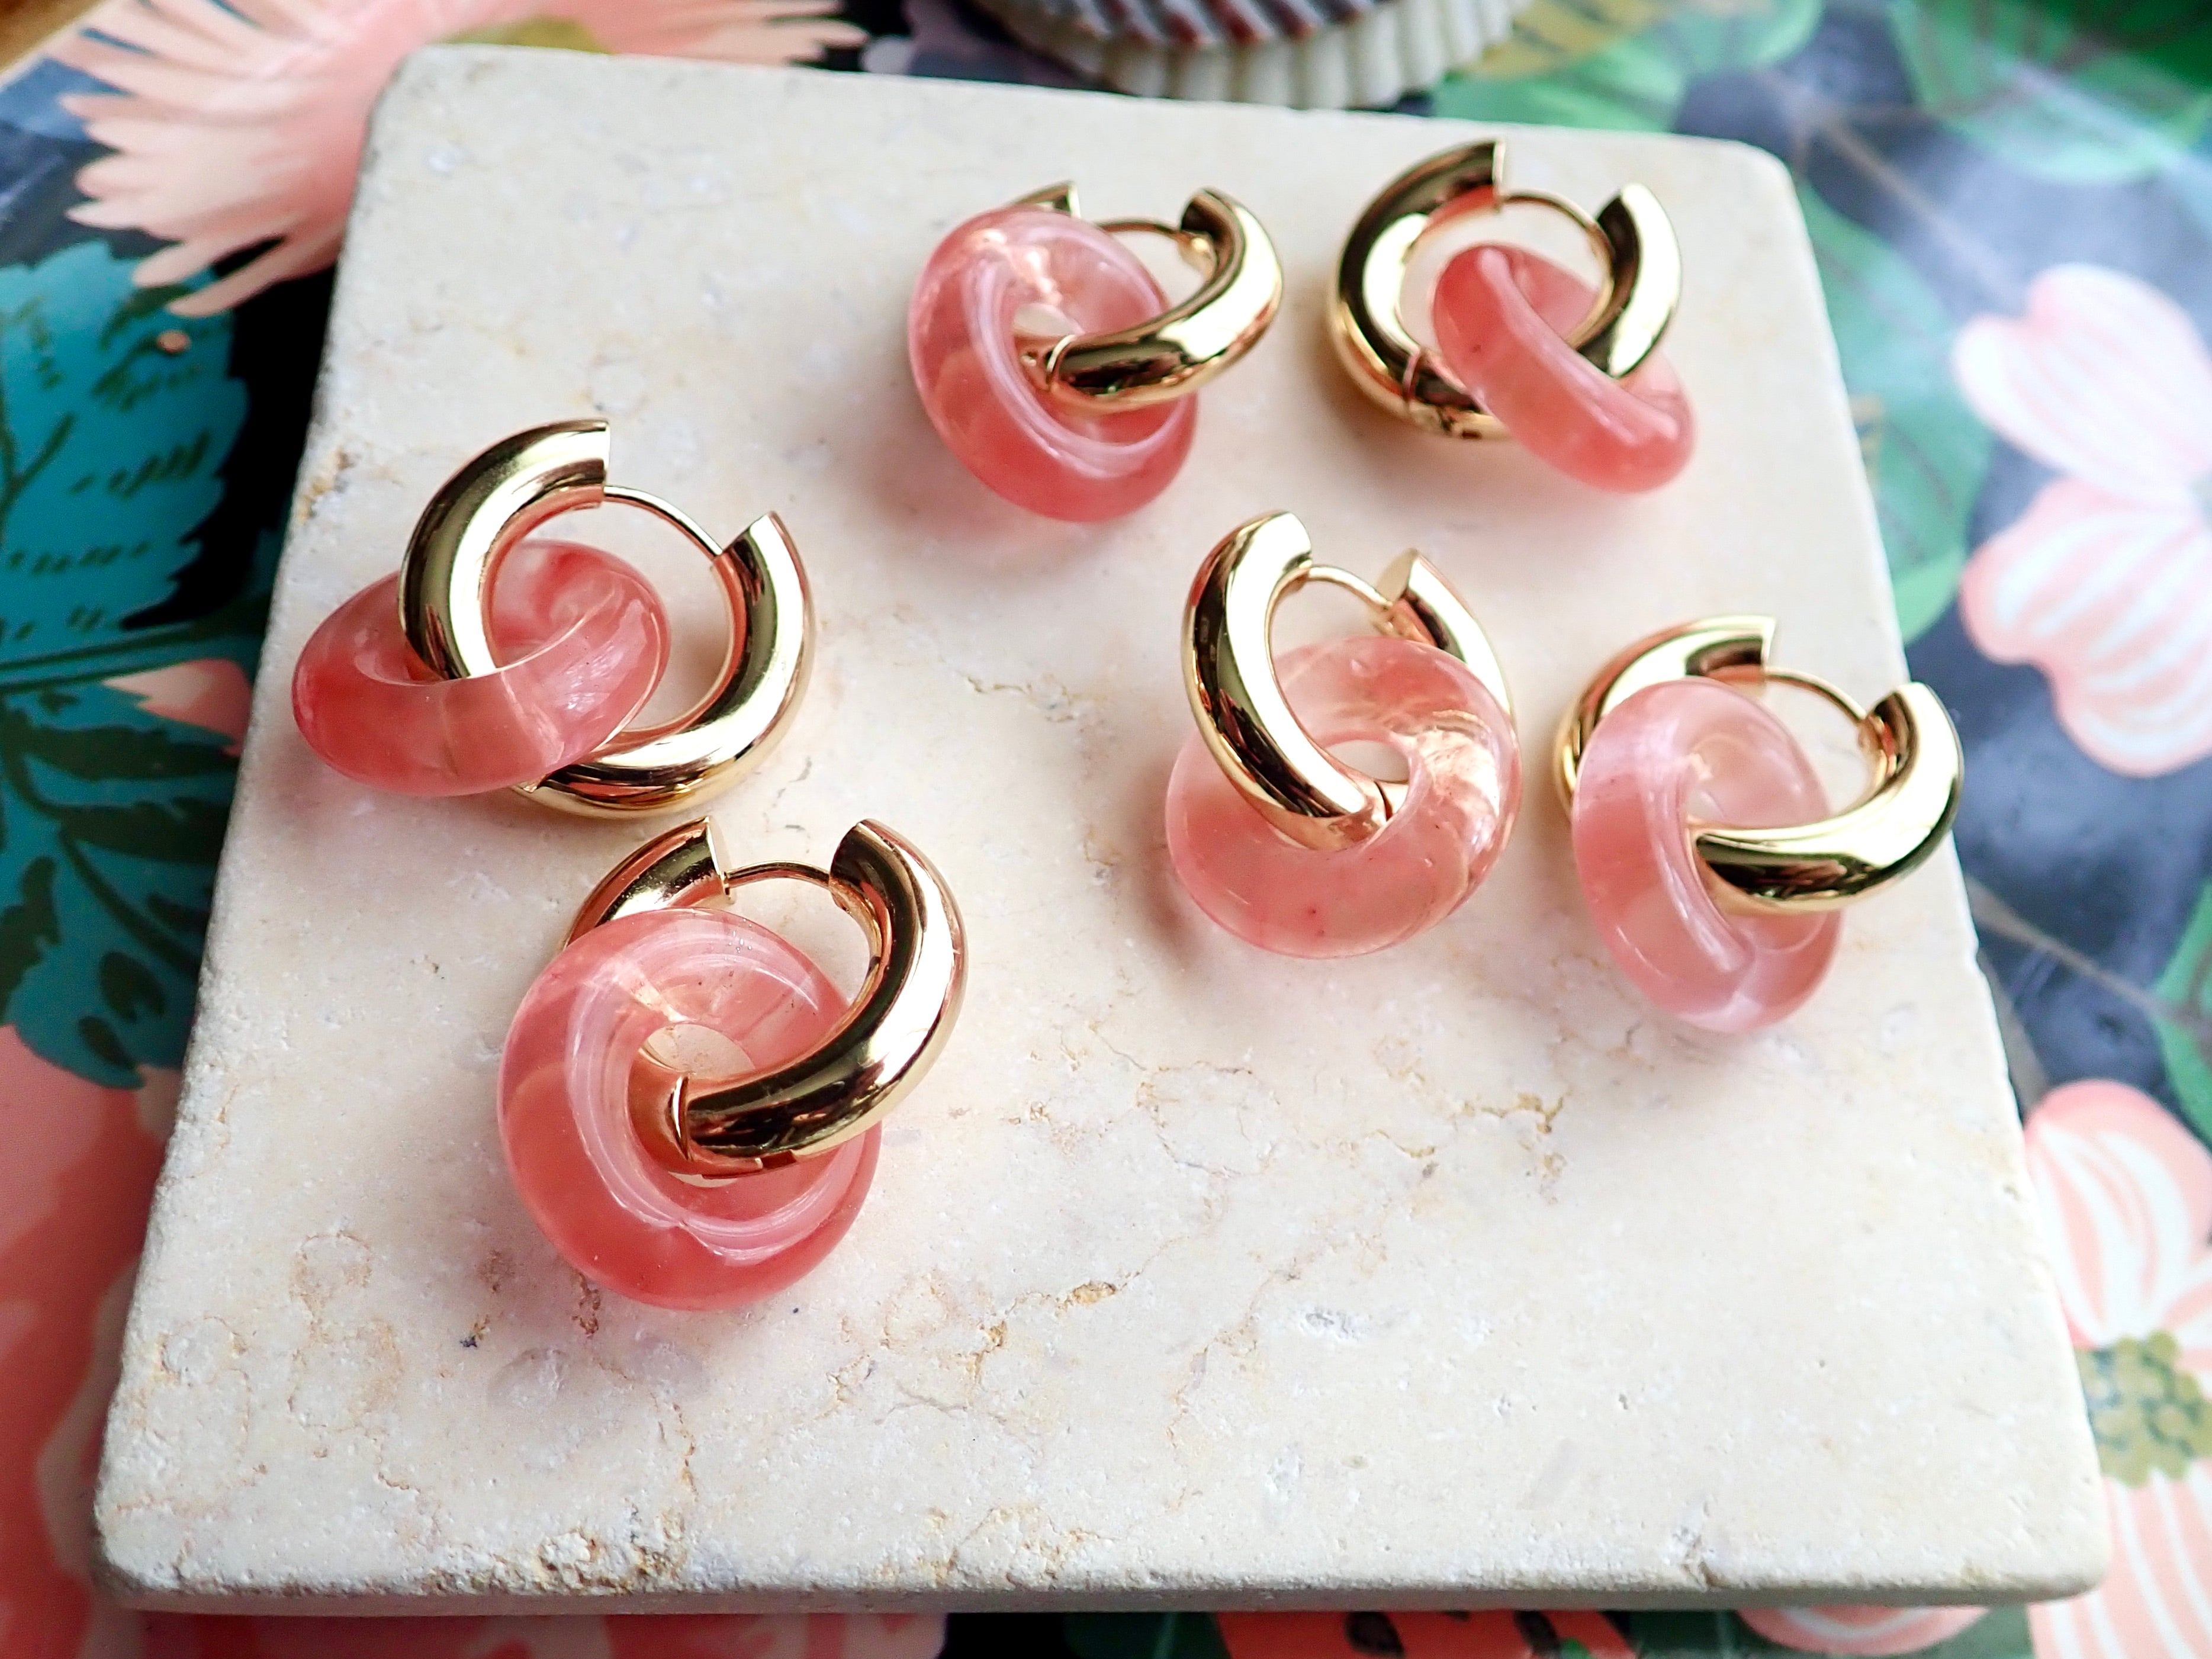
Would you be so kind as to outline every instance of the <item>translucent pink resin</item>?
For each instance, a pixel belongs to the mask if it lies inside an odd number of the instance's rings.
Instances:
[[[530,988],[508,1032],[500,1075],[499,1122],[508,1164],[526,1207],[561,1255],[592,1281],[638,1300],[681,1310],[730,1307],[776,1293],[813,1268],[846,1233],[869,1189],[877,1161],[879,1131],[872,1130],[823,1156],[711,1184],[672,1173],[650,1156],[631,1122],[630,1096],[664,1092],[675,1074],[646,1048],[672,1028],[701,1027],[736,1045],[754,1067],[765,1071],[800,1056],[833,1031],[847,1002],[807,957],[773,932],[727,911],[681,908],[623,918],[599,927],[562,951]]]
[[[1189,449],[1195,422],[1195,404],[1188,398],[1143,410],[1101,415],[1066,408],[1041,391],[1018,358],[1016,335],[1018,313],[1027,331],[1043,337],[1121,328],[1151,319],[1166,307],[1165,295],[1133,253],[1105,231],[1074,216],[1033,207],[1009,207],[985,213],[957,227],[933,252],[915,289],[908,316],[909,355],[915,383],[930,418],[948,446],[976,477],[1002,496],[1040,514],[1070,521],[1098,521],[1127,514],[1152,499],[1174,478]]]
[[[421,796],[460,796],[533,782],[601,747],[642,708],[666,665],[669,630],[658,598],[640,574],[614,556],[580,544],[527,540],[507,555],[499,568],[491,598],[489,631],[501,672],[459,680],[435,676],[414,655],[400,628],[396,575],[371,585],[339,607],[315,630],[297,662],[293,684],[295,720],[309,744],[328,764],[350,778],[394,792]]]
[[[1623,970],[1656,1004],[1691,1024],[1717,1031],[1742,1031],[1771,1024],[1796,1010],[1818,986],[1834,957],[1840,917],[1760,915],[1723,909],[1716,900],[1690,842],[1689,824],[1777,827],[1811,822],[1827,815],[1828,803],[1810,762],[1779,721],[1747,695],[1709,679],[1690,678],[1651,686],[1629,698],[1600,723],[1585,751],[1572,810],[1572,842],[1583,894],[1601,935]]]
[[[1324,746],[1364,742],[1388,744],[1405,758],[1410,783],[1404,802],[1381,831],[1352,849],[1316,852],[1279,835],[1230,784],[1201,738],[1194,733],[1177,757],[1167,791],[1166,824],[1170,858],[1185,889],[1212,920],[1244,941],[1281,954],[1316,958],[1358,955],[1392,946],[1436,924],[1464,902],[1497,860],[1518,808],[1520,781],[1518,741],[1510,721],[1484,685],[1459,661],[1423,644],[1379,635],[1334,641],[1288,652],[1277,665],[1283,690],[1307,731]]]
[[[1649,490],[1674,478],[1688,461],[1694,444],[1693,421],[1680,381],[1656,351],[1633,373],[1618,382],[1573,350],[1565,337],[1586,313],[1593,291],[1571,273],[1526,250],[1481,245],[1453,257],[1437,280],[1431,311],[1438,351],[1451,373],[1529,452],[1586,483],[1616,493]]]

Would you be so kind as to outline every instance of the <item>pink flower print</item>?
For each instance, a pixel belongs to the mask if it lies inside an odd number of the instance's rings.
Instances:
[[[645,1615],[604,1617],[475,1617],[389,1618],[182,1616],[155,1614],[148,1620],[143,1659],[560,1659],[581,1653],[601,1654],[611,1659],[934,1659],[945,1643],[943,1615]]]
[[[2027,1120],[2029,1176],[2054,1255],[2061,1301],[2075,1343],[2105,1481],[2113,1546],[2112,1568],[2100,1588],[2070,1600],[2033,1607],[2028,1613],[2039,1659],[2141,1659],[2143,1655],[2212,1655],[2212,1407],[2203,1390],[2212,1358],[2212,1156],[2174,1117],[2137,1090],[2112,1081],[2084,1081],[2054,1090]]]
[[[1966,398],[1986,422],[2021,449],[2066,475],[2045,487],[2019,520],[1976,550],[1960,581],[1960,606],[1966,629],[1980,649],[1997,661],[2035,663],[2050,678],[2058,720],[2085,753],[2115,773],[2144,777],[2169,772],[2212,754],[2212,360],[2191,319],[2166,295],[2124,273],[2069,264],[2045,270],[2031,286],[2023,318],[1977,317],[1963,328],[1954,348],[1953,372]]]
[[[158,716],[217,732],[229,739],[226,752],[236,755],[248,721],[252,687],[242,668],[226,658],[205,658],[174,664],[155,670],[118,677],[103,684],[133,696],[145,711]]]
[[[240,250],[261,248],[243,267],[172,302],[179,315],[206,315],[224,310],[280,280],[322,268],[337,256],[373,100],[401,59],[419,46],[471,33],[514,32],[556,0],[109,0],[48,49],[54,58],[106,82],[114,92],[66,96],[62,101],[112,154],[87,165],[77,181],[90,199],[70,214],[89,226],[143,230],[174,244],[142,260],[134,278],[143,287],[182,283]],[[609,50],[753,62],[793,62],[833,45],[857,45],[860,32],[827,15],[836,0],[557,0],[560,27],[546,22],[544,32]]]
[[[936,1659],[945,1643],[944,1615],[856,1614],[748,1619],[724,1614],[613,1617],[606,1620],[611,1659]]]
[[[1985,1616],[1984,1607],[1826,1607],[1798,1609],[1757,1609],[1742,1611],[1737,1615],[1757,1633],[1783,1646],[1814,1653],[1845,1656],[1895,1656],[1913,1654],[1957,1635]]]
[[[617,1659],[933,1659],[945,1641],[942,1615],[707,1615],[608,1619],[592,1631],[584,1619],[353,1619],[135,1615],[114,1607],[90,1583],[92,1489],[99,1431],[112,1390],[127,1293],[179,1081],[174,1072],[150,1072],[138,1091],[102,1088],[52,1065],[27,1048],[12,1027],[0,1026],[0,1167],[8,1176],[7,1201],[0,1206],[0,1378],[5,1378],[4,1410],[0,1410],[0,1655],[145,1654],[145,1659],[551,1659],[590,1650]]]
[[[12,1655],[108,1651],[119,1615],[99,1603],[89,1581],[91,1490],[98,1431],[112,1387],[124,1307],[174,1093],[175,1073],[159,1073],[137,1092],[103,1088],[52,1066],[25,1047],[12,1027],[0,1026],[0,1168],[7,1171],[8,1197],[0,1208],[0,1377],[5,1377],[5,1411],[0,1411],[0,1649]]]
[[[1468,1613],[1222,1613],[1214,1618],[1228,1659],[1358,1659],[1359,1656],[1395,1651],[1408,1659],[1538,1659],[1539,1655],[1580,1651],[1589,1659],[1636,1659],[1635,1651],[1602,1613],[1589,1612],[1516,1613],[1489,1610]]]

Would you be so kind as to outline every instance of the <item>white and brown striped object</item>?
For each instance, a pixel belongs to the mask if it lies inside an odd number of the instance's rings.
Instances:
[[[981,3],[1026,44],[1121,90],[1148,95],[1319,107],[1385,106],[1432,84],[1450,69],[1472,61],[1504,37],[1526,0],[981,0]]]

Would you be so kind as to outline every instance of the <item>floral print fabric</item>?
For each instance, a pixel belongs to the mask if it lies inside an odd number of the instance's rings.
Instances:
[[[1973,780],[1957,835],[2026,1118],[2033,1198],[2045,1222],[2113,1523],[2114,1570],[2089,1595],[2034,1609],[1809,1607],[1724,1613],[1344,1612],[929,1619],[233,1620],[125,1614],[91,1587],[86,1515],[99,1420],[182,1043],[229,780],[328,291],[370,101],[401,55],[448,38],[1071,83],[951,0],[109,0],[0,89],[0,1164],[11,1176],[0,1211],[0,1657],[410,1653],[621,1659],[914,1659],[945,1651],[1221,1659],[1376,1653],[1487,1659],[1805,1651],[1989,1659],[2212,1659],[2212,12],[2185,0],[1533,0],[1508,42],[1416,103],[1443,116],[1699,132],[1764,144],[1792,167],[1826,295],[1914,665],[1958,714]]]
[[[2155,777],[2212,755],[2212,356],[2187,313],[2154,287],[2122,273],[2090,265],[2059,265],[2034,278],[2022,317],[1976,316],[1960,331],[1953,353],[1953,373],[1974,412],[2017,448],[2057,471],[2015,522],[1977,549],[1962,575],[1960,609],[1973,642],[1995,661],[2033,663],[2049,677],[2057,720],[2085,753],[2117,774]]]

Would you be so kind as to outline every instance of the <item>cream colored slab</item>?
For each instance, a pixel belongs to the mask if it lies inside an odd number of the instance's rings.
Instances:
[[[1781,1030],[1723,1041],[1672,1026],[1624,987],[1580,912],[1559,809],[1539,787],[1496,875],[1462,913],[1409,947],[1334,965],[1267,958],[1212,930],[1179,894],[1163,854],[1161,787],[1189,726],[1175,665],[1182,592],[1208,544],[1254,511],[1295,507],[1328,557],[1368,571],[1418,544],[1463,585],[1499,643],[1533,751],[1590,668],[1632,635],[1701,612],[1772,611],[1791,661],[1871,696],[1903,672],[1873,520],[1804,234],[1783,170],[1751,149],[1679,138],[1532,132],[1514,140],[1520,179],[1594,202],[1638,177],[1672,208],[1689,273],[1672,353],[1698,400],[1704,436],[1690,471],[1650,499],[1601,499],[1509,447],[1427,441],[1364,406],[1326,355],[1319,320],[1337,238],[1376,184],[1462,131],[1437,124],[469,48],[413,59],[382,105],[346,260],[210,943],[199,1019],[111,1422],[98,1510],[107,1568],[137,1601],[223,1607],[675,1607],[1687,1603],[2040,1596],[2089,1583],[2103,1557],[2095,1462],[2025,1185],[2020,1139],[1953,861],[1853,915],[1832,982]],[[459,458],[518,426],[598,410],[614,420],[617,478],[670,495],[724,534],[772,507],[799,537],[821,603],[820,670],[788,744],[719,814],[744,857],[822,859],[854,817],[880,816],[935,855],[964,904],[975,957],[966,1018],[940,1067],[889,1127],[877,1188],[844,1247],[789,1296],[742,1315],[674,1316],[599,1295],[553,1256],[506,1184],[490,1110],[504,1026],[582,894],[640,835],[498,799],[418,804],[352,787],[307,754],[286,707],[300,643],[340,598],[393,566],[417,506]],[[1103,528],[1043,523],[986,495],[938,444],[909,388],[902,335],[908,285],[935,240],[967,213],[1066,175],[1099,215],[1170,214],[1202,182],[1231,189],[1279,239],[1291,295],[1264,347],[1210,391],[1186,472],[1152,507]]]

